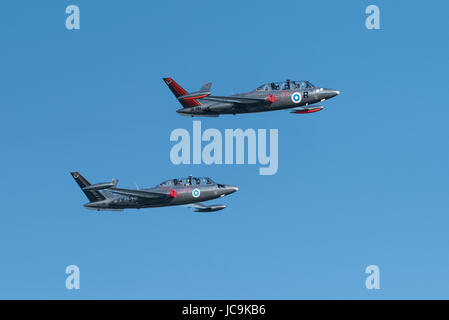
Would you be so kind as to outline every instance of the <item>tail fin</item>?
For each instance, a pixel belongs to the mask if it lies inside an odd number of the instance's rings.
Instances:
[[[206,83],[201,87],[200,92],[209,92],[211,89],[212,84],[213,83],[210,82]]]
[[[171,78],[163,78],[164,81],[170,89],[175,96],[177,98],[184,95],[185,95],[189,93],[185,90]],[[184,108],[199,106],[200,104],[197,100],[193,99],[188,99],[190,100],[180,100],[180,102]]]
[[[90,202],[94,202],[101,201],[106,199],[104,195],[100,192],[96,190],[83,190],[84,193],[89,200]],[[71,174],[74,179],[80,187],[82,189],[85,187],[92,185],[78,172],[71,172]]]

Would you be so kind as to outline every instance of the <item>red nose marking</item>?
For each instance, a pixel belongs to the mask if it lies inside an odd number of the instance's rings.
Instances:
[[[176,198],[176,191],[172,189],[170,191],[170,196],[174,198],[175,196]]]
[[[269,94],[268,97],[268,101],[271,103],[273,103],[274,99],[272,94]]]

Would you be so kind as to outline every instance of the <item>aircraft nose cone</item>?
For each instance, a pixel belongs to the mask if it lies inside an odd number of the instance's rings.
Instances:
[[[336,96],[340,94],[340,91],[332,89],[325,89],[323,93],[324,93],[324,97],[325,99],[329,99]]]
[[[238,191],[238,187],[236,186],[228,185],[226,188],[227,194],[231,194],[237,191]]]

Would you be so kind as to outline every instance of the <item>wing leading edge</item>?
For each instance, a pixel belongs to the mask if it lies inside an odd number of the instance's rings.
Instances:
[[[208,96],[200,99],[210,101],[227,103],[242,104],[255,104],[266,103],[269,101],[265,99],[253,98],[238,97],[232,96]]]
[[[152,192],[141,190],[122,189],[120,188],[109,188],[108,191],[112,193],[127,196],[129,196],[141,198],[146,200],[165,199],[171,198],[171,195],[168,193],[162,193]]]

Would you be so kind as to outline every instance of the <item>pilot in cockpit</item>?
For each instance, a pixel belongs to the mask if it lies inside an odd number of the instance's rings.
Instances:
[[[279,85],[275,83],[271,83],[271,89],[274,90],[279,90]]]

